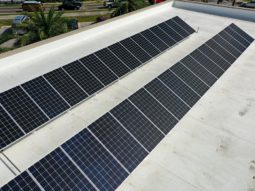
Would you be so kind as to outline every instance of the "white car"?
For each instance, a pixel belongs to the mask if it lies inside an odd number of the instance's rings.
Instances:
[[[25,22],[26,21],[30,20],[30,18],[28,16],[24,15],[19,15],[15,17],[12,22],[12,28],[14,33],[17,34],[22,35],[26,33],[27,31],[23,29],[19,29],[18,26],[19,25]]]

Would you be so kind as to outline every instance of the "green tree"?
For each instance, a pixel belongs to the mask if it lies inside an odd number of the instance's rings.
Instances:
[[[117,0],[117,7],[113,13],[112,12],[112,17],[118,16],[121,15],[137,10],[145,7],[148,6],[148,2],[144,0],[127,0],[125,1]]]
[[[20,38],[20,42],[21,46],[22,46],[35,42],[55,36],[64,33],[68,31],[67,23],[66,19],[62,18],[63,12],[56,12],[54,8],[52,7],[47,14],[45,11],[41,10],[30,15],[31,19],[26,23],[21,26],[19,26],[28,32],[24,35]]]

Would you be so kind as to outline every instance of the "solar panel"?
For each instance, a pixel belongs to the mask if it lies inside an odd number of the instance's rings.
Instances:
[[[35,116],[39,113],[34,113],[35,117],[29,116],[24,124],[19,124],[23,127],[26,126],[26,133],[27,133],[49,120],[53,119],[61,113],[84,100],[89,96],[115,81],[120,77],[148,61],[154,56],[158,55],[162,51],[171,46],[178,41],[183,39],[183,37],[170,27],[165,22],[146,30],[141,33],[136,35],[131,38],[127,38],[104,49],[59,68],[21,86],[22,87],[32,103],[38,108],[38,112],[42,112],[41,116]],[[16,112],[21,115],[26,108],[24,106],[23,110]],[[31,123],[30,122],[34,124],[28,127],[26,123]],[[44,114],[46,119],[40,119]],[[181,26],[185,26],[185,22],[181,24]]]
[[[170,27],[183,37],[185,38],[186,37],[189,35],[188,32],[187,32],[179,25],[172,19],[168,20],[167,19],[166,24]]]
[[[180,79],[172,72],[173,71],[168,70],[167,71],[160,75],[158,78],[162,81],[174,92],[183,100],[190,106],[192,106],[200,99],[199,95]]]
[[[139,108],[150,120],[160,128],[160,130],[166,134],[175,126],[178,121],[173,115],[169,112],[156,100],[144,89],[141,89],[138,91],[129,98],[129,100]]]
[[[161,141],[164,136],[154,125],[127,100],[125,100],[111,111],[111,112],[118,120],[129,132],[133,134],[134,137],[149,151],[150,151]]]
[[[226,27],[224,31],[226,32],[241,44],[246,48],[250,45],[250,42],[249,42],[243,37],[231,28],[230,27]]]
[[[118,77],[109,69],[93,54],[92,54],[80,59],[86,68],[88,68],[101,82],[105,85],[107,85],[114,81],[118,79]]]
[[[141,65],[141,62],[125,48],[120,43],[116,43],[108,47],[115,55],[127,65],[130,69],[134,69]]]
[[[187,84],[201,96],[210,88],[195,75],[189,70],[186,68],[179,62],[170,68],[171,72],[172,71],[181,79]]]
[[[49,119],[44,114],[30,98],[20,87],[17,87],[0,94],[0,102],[4,108],[8,111],[15,120],[22,128],[26,133],[27,133],[46,122]]]
[[[205,44],[204,44],[197,49],[200,50],[203,54],[207,56],[212,60],[213,60],[215,64],[216,64],[223,69],[226,70],[230,67],[230,63],[217,53],[215,52]]]
[[[146,52],[130,38],[128,38],[126,39],[121,41],[120,43],[129,51],[137,58],[143,63],[144,63],[151,59],[151,56]]]
[[[211,73],[201,65],[198,62],[188,55],[183,59],[180,62],[196,75],[204,82],[208,85],[211,86],[217,81],[217,78]]]
[[[108,113],[106,114],[91,125],[90,124],[89,128],[98,138],[123,165],[131,172],[135,169],[138,164],[147,156],[147,152],[126,130]]]
[[[229,27],[239,34],[241,36],[245,38],[245,40],[249,42],[250,43],[252,43],[254,39],[249,35],[237,26],[236,25],[232,23]]]
[[[148,40],[156,47],[161,51],[163,51],[167,49],[168,47],[163,41],[152,32],[151,33],[150,29],[148,29],[146,30],[142,32],[141,31],[141,35],[142,35]]]
[[[75,81],[66,74],[62,68],[61,68],[44,75],[45,77],[50,83],[61,95],[69,104],[73,106],[74,105],[78,103],[84,99],[88,96],[76,83]]]
[[[196,50],[194,51],[189,55],[203,66],[209,71],[219,78],[224,72],[224,70],[215,63],[208,57],[202,53],[198,50]]]
[[[209,46],[209,47],[220,55],[230,63],[232,64],[236,59],[235,56],[234,56],[225,49],[218,44],[212,39],[211,39],[205,43],[207,44],[205,45]]]
[[[170,47],[174,45],[176,42],[170,35],[166,33],[157,25],[158,26],[155,26],[149,29],[156,35],[158,36],[156,37],[158,37]]]
[[[41,189],[39,187],[30,176],[27,171],[25,171],[7,184],[1,188],[0,187],[0,191],[40,191]]]
[[[184,30],[190,34],[194,33],[196,31],[191,27],[179,17],[177,16],[172,19],[173,20],[178,24],[184,29],[186,29]]]
[[[220,32],[219,35],[234,47],[240,51],[241,52],[245,51],[246,47],[238,41],[235,39],[236,38],[225,31],[227,30],[224,30]]]
[[[10,117],[4,110],[0,105],[0,149],[3,148],[14,141],[18,139],[24,135],[23,131],[16,125]]]
[[[180,119],[188,112],[189,108],[180,98],[176,95],[166,86],[159,80],[158,79],[154,79],[154,80],[145,86],[145,89],[151,93],[160,103],[170,111],[173,115],[179,119]]]
[[[237,58],[241,55],[241,52],[232,45],[227,41],[219,35],[217,35],[213,37],[214,40],[225,49],[230,53]]]
[[[88,70],[80,63],[80,62],[76,61],[63,67],[65,71],[67,71],[70,76],[89,94],[90,95],[98,91],[104,87],[102,83]]]
[[[22,85],[22,86],[26,91],[36,102],[44,111],[50,118],[54,118],[56,116],[69,108],[68,104],[64,101],[61,97],[46,81],[43,77],[39,77],[37,78]]]
[[[31,173],[45,190],[96,190],[85,177],[76,167],[68,157],[62,152],[60,148],[58,148],[42,159],[31,167],[30,166],[29,170]]]
[[[182,36],[170,27],[164,22],[164,23],[159,24],[158,26],[169,35],[177,42],[181,41],[183,38]]]
[[[153,57],[159,54],[160,52],[160,50],[158,49],[150,42],[143,36],[139,33],[140,34],[137,34],[131,37],[134,41],[146,51],[149,55]]]
[[[91,134],[87,129],[86,129],[81,132],[68,141],[63,145],[63,149],[69,154],[75,162],[80,168],[100,190],[115,190],[118,186],[128,175],[128,174],[112,156],[108,152]],[[78,188],[79,190],[83,190],[79,187]],[[70,187],[73,189],[76,187]]]
[[[119,77],[120,77],[126,74],[131,70],[115,56],[109,49],[106,48],[96,52],[95,55],[107,66]]]

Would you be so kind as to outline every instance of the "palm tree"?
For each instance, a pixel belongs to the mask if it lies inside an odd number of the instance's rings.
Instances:
[[[140,9],[145,7],[149,4],[144,0],[129,0],[123,1],[117,0],[117,4],[118,4],[116,9],[115,10],[112,14],[112,17],[118,16],[124,14]]]
[[[35,31],[41,40],[44,39],[60,34],[67,31],[67,26],[62,17],[63,13],[64,12],[56,12],[54,8],[52,7],[47,14],[42,10],[39,10],[37,13],[36,11],[34,15],[31,19],[31,22],[32,26],[35,30]]]
[[[47,13],[42,10],[40,10],[30,15],[31,19],[28,23],[21,25],[20,28],[22,28],[27,31],[29,32],[21,37],[20,38],[20,42],[21,46],[22,46],[45,39],[61,34],[68,31],[67,22],[68,21],[63,18],[62,19],[63,12],[57,12],[52,8],[51,8],[48,13]]]

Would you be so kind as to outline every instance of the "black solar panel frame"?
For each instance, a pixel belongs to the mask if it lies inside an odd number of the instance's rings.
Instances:
[[[127,132],[114,118],[111,114],[107,113],[88,127],[93,133],[110,151],[126,168],[129,172],[132,172],[141,161],[146,157],[148,153],[146,151],[134,138],[134,137]]]
[[[43,77],[39,77],[35,79],[28,82],[24,84],[22,84],[22,86],[25,90],[42,109],[50,118],[53,118],[57,116],[61,113],[65,111],[71,107],[67,104],[67,103],[52,87]]]
[[[74,62],[69,64],[63,67],[66,72],[85,90],[89,95],[91,95],[100,90],[105,86],[100,81],[100,80],[95,77],[88,69],[84,67],[85,66],[78,61],[76,61]]]
[[[167,70],[159,76],[157,77],[174,92],[184,101],[191,107],[200,99],[200,96],[191,88],[175,74],[170,70]]]
[[[149,29],[146,30],[141,32],[140,34],[142,35],[156,47],[162,52],[166,50],[166,48],[167,50],[169,46],[164,42],[156,35]]]
[[[88,94],[78,85],[76,81],[75,81],[61,68],[60,68],[51,72],[44,75],[44,76],[47,80],[60,94],[72,107],[88,97]]]
[[[174,73],[187,84],[195,91],[201,96],[204,95],[209,88],[209,86],[208,86],[195,75],[183,65],[179,62],[178,63],[171,67],[170,70]]]
[[[23,90],[23,89],[19,86],[0,94],[0,102],[2,105],[25,132],[28,133],[33,130],[47,122],[49,119],[42,111],[34,102]]]
[[[164,136],[147,118],[134,106],[127,100],[125,100],[120,104],[110,111],[113,116],[139,141],[145,148],[149,151],[153,150],[158,143],[162,140]],[[140,120],[135,120],[138,119]]]
[[[129,68],[120,60],[107,48],[104,48],[94,53],[99,59],[119,77],[121,77],[125,75],[126,74],[131,71],[130,68]]]
[[[132,103],[136,105],[136,107],[140,109],[154,124],[156,124],[159,129],[166,134],[177,124],[178,120],[166,109],[156,100],[144,89],[140,89],[140,90],[136,92],[136,93],[129,97],[129,99]]]
[[[217,81],[217,77],[215,76],[201,65],[195,60],[190,56],[188,55],[180,61],[180,62],[196,75],[199,78],[206,84],[209,86],[211,86]]]
[[[158,79],[156,78],[144,87],[150,94],[154,97],[166,108],[178,119],[180,120],[189,110],[190,109],[188,105],[182,100],[171,90]]]
[[[137,34],[132,36],[131,38],[142,48],[151,56],[154,57],[160,54],[161,51],[156,47],[149,41],[143,36],[139,33]]]
[[[128,172],[125,171],[122,167],[114,158],[87,129],[85,129],[62,145],[62,147],[75,162],[79,167],[89,178],[96,186],[100,190],[115,190],[124,179],[128,176]]]

